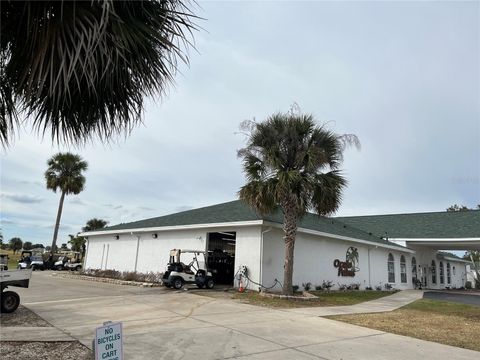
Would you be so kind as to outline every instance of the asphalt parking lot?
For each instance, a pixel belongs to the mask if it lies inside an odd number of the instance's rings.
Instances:
[[[480,293],[475,293],[469,294],[465,293],[461,293],[454,291],[425,291],[423,297],[426,299],[445,301],[453,302],[463,304],[476,306],[480,306]]]
[[[23,304],[54,326],[90,347],[96,327],[109,320],[123,322],[125,359],[228,359],[232,358],[247,359],[385,359],[471,359],[479,356],[477,352],[395,335],[330,320],[314,315],[283,310],[262,308],[225,299],[200,296],[188,291],[175,291],[163,288],[142,288],[55,277],[50,271],[33,273],[30,289],[19,289]]]

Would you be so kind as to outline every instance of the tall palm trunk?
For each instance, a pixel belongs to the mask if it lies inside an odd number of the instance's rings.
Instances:
[[[298,215],[295,206],[291,204],[286,201],[283,206],[284,216],[284,226],[283,228],[285,236],[285,251],[284,274],[284,280],[282,292],[285,295],[293,295],[293,283],[292,285],[293,278],[294,248],[297,229],[297,223]]]
[[[65,192],[63,190],[60,199],[56,220],[53,237],[51,249],[51,253],[52,257],[55,251],[56,244],[58,233],[63,206],[65,196]]]

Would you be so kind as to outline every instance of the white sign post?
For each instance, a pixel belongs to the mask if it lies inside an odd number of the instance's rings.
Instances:
[[[104,326],[96,328],[94,349],[95,347],[95,360],[123,360],[123,342],[122,323],[120,322],[115,323],[111,322],[105,322]]]

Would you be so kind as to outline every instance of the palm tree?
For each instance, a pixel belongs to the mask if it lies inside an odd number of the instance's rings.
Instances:
[[[108,223],[108,222],[102,219],[93,218],[89,220],[88,220],[86,224],[82,229],[83,232],[91,231],[104,228]]]
[[[284,219],[283,226],[285,245],[283,294],[293,294],[292,288],[294,249],[298,221],[309,211],[313,211],[320,215],[327,215],[336,211],[340,204],[342,191],[347,183],[339,170],[345,145],[352,142],[359,146],[358,139],[353,135],[338,136],[322,127],[316,126],[312,115],[296,114],[292,111],[288,113],[277,113],[261,123],[250,123],[249,136],[246,147],[238,151],[238,155],[243,161],[243,168],[248,182],[239,190],[239,197],[262,214],[273,213],[278,207],[282,210]]]
[[[84,189],[85,179],[82,173],[87,170],[88,166],[87,162],[82,160],[82,158],[78,155],[73,154],[66,152],[68,153],[58,153],[47,161],[48,168],[45,173],[47,188],[57,192],[58,189],[61,193],[57,215],[51,249],[52,256],[56,248],[56,244],[60,222],[65,195],[78,194]]]
[[[112,0],[72,1],[1,1],[0,23],[0,143],[5,146],[22,120],[31,118],[36,129],[44,134],[50,130],[53,140],[75,143],[82,143],[96,135],[103,139],[108,139],[120,132],[128,133],[133,126],[141,122],[144,96],[163,95],[173,81],[179,62],[188,64],[188,51],[193,42],[193,33],[197,28],[193,21],[198,18],[191,11],[195,3],[188,0],[138,0],[116,1]]]

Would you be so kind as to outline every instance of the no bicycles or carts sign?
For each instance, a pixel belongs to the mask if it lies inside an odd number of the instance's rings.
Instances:
[[[120,322],[115,323],[111,322],[105,322],[104,326],[96,328],[94,344],[95,356],[95,360],[123,360],[123,342],[122,323]]]

